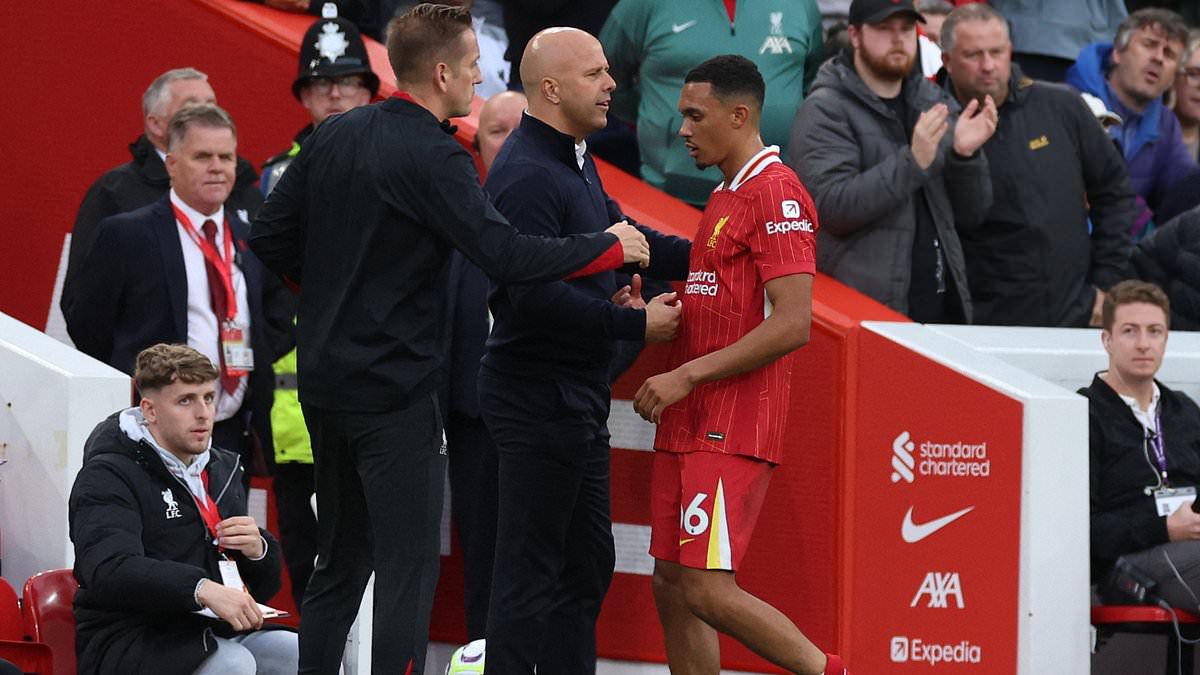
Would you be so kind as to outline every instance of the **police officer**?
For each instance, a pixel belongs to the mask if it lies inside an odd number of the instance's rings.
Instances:
[[[266,304],[270,338],[275,356],[276,390],[271,415],[276,465],[274,484],[280,520],[280,532],[294,600],[299,610],[317,551],[316,523],[310,501],[314,488],[312,448],[298,400],[296,385],[295,318],[298,305],[298,297],[280,284],[268,296]],[[310,111],[312,121],[298,132],[290,148],[264,163],[261,187],[265,197],[282,176],[314,128],[329,116],[368,103],[378,90],[380,80],[371,70],[364,43],[355,24],[336,16],[336,5],[325,3],[325,16],[310,27],[301,43],[298,75],[292,86],[293,95]]]
[[[307,30],[300,47],[298,76],[292,85],[292,93],[310,113],[312,121],[297,133],[289,149],[268,159],[264,165],[260,184],[264,197],[269,194],[300,149],[303,142],[317,125],[329,116],[368,103],[377,93],[380,81],[371,68],[363,40],[357,27],[348,20],[337,17],[337,7],[332,3],[325,3],[322,17]]]

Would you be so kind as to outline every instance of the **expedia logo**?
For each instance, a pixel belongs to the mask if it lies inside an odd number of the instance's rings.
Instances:
[[[906,636],[893,636],[890,642],[890,660],[895,663],[922,662],[934,667],[940,663],[979,664],[982,660],[982,647],[965,640],[955,643],[939,644],[927,642],[919,638],[910,638]]]
[[[768,221],[765,226],[767,234],[771,235],[776,234],[784,234],[795,231],[812,233],[814,229],[812,222],[807,219],[801,219],[799,220],[790,220],[777,222],[773,221]]]
[[[951,443],[923,441],[918,445],[912,440],[909,432],[903,431],[893,440],[891,464],[892,468],[891,481],[911,483],[919,476],[984,478],[990,476],[991,465],[987,442],[973,443],[959,441]]]

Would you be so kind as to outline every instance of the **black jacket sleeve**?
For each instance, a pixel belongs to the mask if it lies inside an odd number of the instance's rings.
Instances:
[[[98,457],[85,464],[78,474],[69,499],[70,534],[76,552],[75,573],[80,583],[104,606],[122,610],[152,612],[197,610],[194,594],[198,582],[207,576],[203,568],[174,561],[156,560],[145,556],[141,541],[141,517],[134,491],[121,474],[109,462],[127,460]]]
[[[1137,212],[1134,193],[1123,158],[1110,138],[1078,96],[1069,94],[1073,98],[1071,110],[1078,132],[1082,166],[1093,228],[1091,239],[1091,265],[1087,279],[1091,284],[1104,290],[1128,276],[1131,249],[1130,230]]]
[[[550,238],[520,234],[491,203],[480,184],[472,159],[465,150],[455,144],[453,150],[430,160],[426,166],[431,179],[417,183],[401,173],[388,176],[388,188],[384,198],[391,200],[395,207],[411,213],[414,220],[436,231],[493,279],[502,283],[522,283],[558,280],[585,267],[618,243],[615,236],[604,232],[559,238]],[[427,194],[416,194],[422,188],[427,190]]]
[[[563,281],[552,281],[539,284],[511,284],[503,287],[514,308],[527,319],[588,335],[598,334],[625,340],[641,339],[645,332],[645,310],[616,306],[610,299],[594,297]],[[551,238],[560,236],[566,207],[558,202],[558,195],[545,188],[549,180],[536,167],[529,171],[522,165],[507,167],[523,174],[507,182],[507,188],[497,196],[496,205],[500,212],[511,219],[517,229],[525,234]]]
[[[306,191],[306,154],[301,152],[292,162],[257,214],[252,225],[248,243],[253,251],[268,269],[296,284],[302,283],[302,267],[305,232],[307,222],[305,205]]]
[[[75,298],[70,304],[63,303],[64,317],[69,335],[79,350],[103,362],[109,362],[112,354],[114,331],[127,277],[126,265],[131,264],[130,256],[123,250],[117,232],[104,221],[99,226],[100,232],[94,245],[85,257],[77,273]]]
[[[637,273],[645,277],[662,280],[685,280],[688,272],[691,243],[690,240],[672,235],[667,235],[639,223],[624,213],[615,201],[605,194],[610,222],[615,223],[624,220],[633,225],[646,237],[651,250],[649,268],[643,269],[632,263],[625,266],[622,271],[630,274]]]
[[[96,243],[99,231],[99,223],[104,219],[119,212],[119,208],[112,198],[112,193],[103,186],[104,176],[91,186],[83,199],[78,211],[72,231],[67,266],[60,304],[65,314],[75,298],[77,277],[85,259]]]
[[[1142,503],[1115,508],[1105,508],[1100,496],[1105,474],[1106,443],[1110,443],[1105,431],[1106,421],[1101,410],[1089,410],[1089,442],[1090,530],[1091,556],[1093,560],[1114,561],[1122,555],[1147,549],[1168,541],[1165,517],[1158,516],[1150,504]]]

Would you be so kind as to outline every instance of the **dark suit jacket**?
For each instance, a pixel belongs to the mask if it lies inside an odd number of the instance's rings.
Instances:
[[[95,245],[80,266],[76,300],[64,309],[68,332],[79,350],[126,373],[133,373],[138,352],[156,343],[187,343],[187,279],[176,220],[167,195],[147,206],[102,220]],[[251,324],[251,345],[255,352],[255,365],[240,415],[245,416],[258,435],[266,457],[273,457],[269,420],[273,394],[271,354],[262,311],[263,266],[244,244],[249,224],[240,221],[238,213],[226,206],[226,217],[238,244],[241,269],[245,277]]]
[[[476,382],[489,330],[487,317],[490,281],[484,272],[456,251],[451,256],[448,277],[447,315],[449,319],[446,363],[447,371],[446,390],[449,396],[443,403],[449,411],[474,419],[480,419]]]

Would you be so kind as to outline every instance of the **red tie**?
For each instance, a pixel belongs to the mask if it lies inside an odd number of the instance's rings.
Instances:
[[[205,256],[205,265],[210,294],[211,306],[217,318],[219,335],[228,315],[228,302],[223,280],[220,272],[209,258]],[[219,337],[218,344],[218,353],[222,387],[227,394],[231,394],[235,392],[240,382],[240,377],[228,374],[225,363],[223,346]],[[217,243],[215,222],[211,219],[205,221],[201,227],[208,244],[219,254],[221,250]]]

